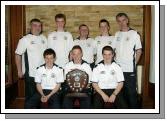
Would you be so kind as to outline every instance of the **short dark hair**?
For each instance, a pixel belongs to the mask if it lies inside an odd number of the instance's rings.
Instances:
[[[81,24],[79,27],[79,29],[83,26],[87,27],[89,29],[87,25],[85,24]]]
[[[99,22],[99,26],[100,28],[100,24],[103,22],[108,23],[106,24],[110,27],[109,21],[105,20],[107,19],[101,19]]]
[[[30,24],[32,24],[34,22],[38,22],[42,24],[42,23],[39,19],[35,18],[33,19],[31,19]]]
[[[104,46],[102,50],[102,54],[103,54],[105,50],[113,52],[111,53],[114,54],[115,57],[115,52],[113,48],[110,46]]]
[[[76,49],[79,49],[82,53],[82,49],[79,45],[75,45],[74,47],[73,45],[72,51]]]
[[[54,59],[56,56],[56,54],[54,50],[50,48],[49,48],[45,50],[43,54],[44,59],[46,55],[53,55]]]
[[[35,18],[33,18],[32,20],[31,18],[30,24],[33,24],[31,23],[36,22],[41,23],[41,32],[38,34],[42,34],[43,32],[43,27],[42,23],[39,19]],[[31,34],[31,29],[30,32]]]
[[[127,14],[125,13],[119,13],[116,15],[116,19],[119,17],[125,16],[129,21],[129,18]]]
[[[55,18],[55,22],[57,18],[63,18],[66,23],[66,16],[64,14],[60,13],[58,14],[56,14]]]

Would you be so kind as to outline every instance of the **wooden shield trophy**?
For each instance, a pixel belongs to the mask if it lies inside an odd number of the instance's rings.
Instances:
[[[82,90],[86,88],[88,83],[89,78],[88,74],[84,71],[77,69],[75,69],[71,71],[66,74],[66,82],[70,88],[70,92],[72,92],[67,94],[69,96],[79,97],[83,97],[87,95],[86,94],[81,92],[83,91]]]

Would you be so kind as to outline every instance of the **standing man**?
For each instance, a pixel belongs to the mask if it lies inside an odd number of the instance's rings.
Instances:
[[[127,108],[126,102],[124,100],[123,96],[121,92],[123,86],[124,78],[123,73],[121,67],[117,64],[115,63],[114,58],[114,51],[112,47],[110,46],[105,46],[102,50],[103,60],[93,69],[92,80],[91,80],[93,84],[92,84],[96,92],[93,99],[94,104],[94,108]],[[108,104],[109,105],[113,105],[109,107],[104,106]]]
[[[87,92],[88,93],[88,89],[90,82],[91,77],[92,75],[92,71],[89,64],[83,60],[82,61],[82,57],[83,55],[82,50],[80,46],[77,45],[73,47],[71,52],[73,59],[73,60],[66,64],[64,69],[65,73],[65,77],[67,73],[75,69],[80,69],[78,70],[84,71],[88,74],[89,78],[88,84],[89,83],[87,86],[87,89],[83,90],[83,92]],[[89,94],[88,95],[88,97],[82,97],[80,100],[80,108],[86,108],[86,109],[90,108],[91,98]],[[64,108],[73,108],[73,101],[75,97],[74,98],[65,96],[64,98],[63,105]],[[67,93],[68,95],[68,92]]]
[[[105,19],[101,19],[99,23],[99,27],[100,29],[101,35],[96,37],[95,39],[96,51],[97,55],[96,60],[96,64],[98,64],[102,59],[103,61],[102,53],[101,55],[102,49],[103,47],[108,45],[109,46],[113,47],[112,46],[112,42],[114,38],[114,36],[111,36],[109,32],[110,28],[109,22]]]
[[[45,103],[46,101],[48,104],[48,108],[57,109],[58,109],[61,107],[60,104],[60,97],[58,93],[59,90],[62,82],[64,82],[63,71],[63,69],[59,67],[57,66],[59,65],[54,64],[55,58],[56,60],[56,56],[55,51],[49,48],[45,50],[43,55],[45,62],[46,63],[42,65],[37,68],[35,79],[37,90],[39,92],[34,93],[34,94],[26,103],[25,108],[33,108],[37,107],[40,103],[41,102]]]
[[[126,13],[120,13],[116,15],[116,20],[120,28],[120,31],[116,32],[115,37],[115,39],[113,43],[113,47],[115,48],[116,56],[116,61],[121,67],[124,73],[125,80],[124,87],[124,96],[129,106],[129,108],[138,108],[137,94],[136,85],[137,81],[136,76],[136,65],[139,61],[140,57],[142,53],[142,47],[141,43],[140,36],[137,32],[129,27],[129,19]]]
[[[93,69],[93,68],[95,64],[94,64],[95,48],[95,43],[93,39],[87,36],[89,36],[89,29],[87,25],[83,24],[82,23],[79,27],[79,32],[80,36],[75,40],[74,41],[74,45],[78,45],[82,48],[83,54],[83,60],[84,60],[89,63],[92,69]]]
[[[20,39],[15,52],[15,56],[16,64],[18,72],[18,77],[21,78],[22,78],[24,74],[25,80],[25,102],[35,93],[36,89],[34,80],[36,69],[38,66],[44,63],[43,54],[44,51],[47,47],[47,40],[45,36],[41,34],[42,30],[42,24],[40,20],[38,19],[32,19],[30,23],[31,29],[30,33]]]
[[[66,22],[66,18],[64,14],[57,14],[55,17],[56,27],[57,31],[55,31],[49,34],[48,37],[48,48],[51,48],[56,52],[57,56],[56,62],[55,62],[58,66],[62,67],[66,66],[65,65],[68,61],[68,57],[69,53],[73,46],[73,39],[71,33],[67,32],[64,31],[65,26]]]

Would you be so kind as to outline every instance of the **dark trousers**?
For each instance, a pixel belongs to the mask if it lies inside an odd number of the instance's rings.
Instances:
[[[77,98],[80,102],[80,108],[83,109],[89,109],[91,106],[90,107],[91,103],[91,98],[88,94],[88,97],[71,97],[65,96],[64,99],[63,104],[63,108],[67,109],[71,109],[74,108],[74,102]]]
[[[36,88],[36,84],[34,80],[34,77],[30,77],[29,74],[26,73],[24,77],[25,77],[25,104],[33,95],[33,94],[37,92]],[[25,105],[24,104],[24,106],[25,106]]]
[[[94,95],[93,101],[93,105],[95,109],[104,109],[109,108],[113,109],[111,108],[123,109],[127,109],[128,107],[123,97],[122,92],[121,92],[117,95],[115,100],[114,103],[105,103],[102,97],[99,93],[96,92]],[[109,96],[111,96],[111,95],[115,89],[102,89],[103,92]]]
[[[38,92],[36,93],[30,98],[28,98],[30,99],[26,101],[25,106],[26,109],[38,108],[38,104],[39,106],[41,102],[41,96]],[[58,94],[56,93],[52,95],[49,99],[47,103],[48,103],[48,108],[55,109],[59,109],[60,107],[60,98]],[[47,95],[53,90],[43,90],[43,92],[46,96]]]
[[[136,84],[137,85],[136,73],[132,72],[128,73],[130,72],[124,72],[124,78],[125,78],[123,90],[124,97],[127,103],[129,108],[134,109],[139,108],[137,95],[137,91],[136,86],[137,88]]]

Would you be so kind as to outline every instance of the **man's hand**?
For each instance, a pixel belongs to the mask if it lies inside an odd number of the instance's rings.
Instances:
[[[116,99],[116,95],[112,94],[109,98],[108,102],[113,103],[114,103],[115,99]]]
[[[18,71],[18,76],[20,79],[23,78],[23,74],[22,71]]]
[[[48,101],[48,97],[46,96],[42,96],[41,98],[41,102],[47,102]]]
[[[109,98],[106,94],[102,94],[102,99],[103,97],[104,102],[108,102]]]

